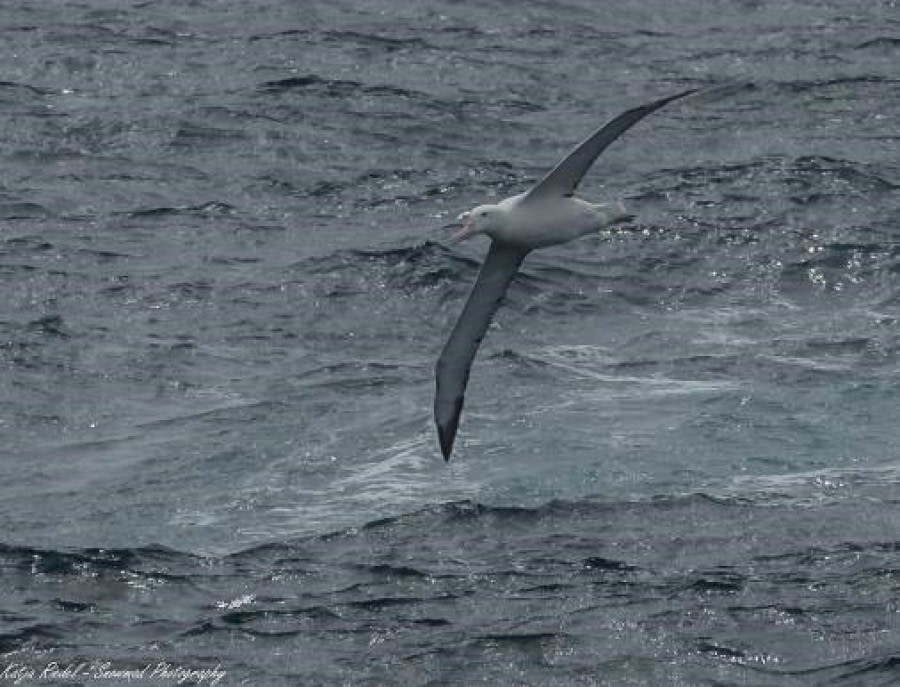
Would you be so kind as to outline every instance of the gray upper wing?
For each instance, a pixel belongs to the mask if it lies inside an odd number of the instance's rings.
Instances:
[[[529,250],[493,241],[463,310],[442,351],[436,365],[436,389],[434,412],[442,454],[447,461],[452,451],[472,362],[489,325],[511,281]]]
[[[699,90],[691,89],[626,111],[604,126],[578,146],[526,194],[524,201],[550,196],[568,196],[572,194],[584,175],[600,154],[614,141],[637,122],[656,110],[675,100],[682,98]]]

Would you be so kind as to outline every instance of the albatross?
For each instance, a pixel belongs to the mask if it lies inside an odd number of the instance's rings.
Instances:
[[[448,461],[452,453],[472,363],[480,344],[507,289],[526,256],[534,249],[564,243],[631,218],[622,203],[596,204],[575,197],[574,192],[584,175],[603,151],[621,135],[646,116],[668,104],[698,91],[691,89],[626,111],[603,126],[580,144],[529,190],[496,203],[481,205],[459,216],[462,227],[454,236],[454,241],[461,241],[482,233],[490,237],[491,243],[478,275],[461,313],[438,359],[435,370],[436,384],[434,414],[442,456]]]

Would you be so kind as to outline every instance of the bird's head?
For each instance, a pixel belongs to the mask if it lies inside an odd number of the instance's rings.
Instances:
[[[463,223],[462,227],[454,236],[454,241],[459,242],[477,234],[485,234],[493,238],[496,231],[502,227],[504,216],[502,208],[497,205],[488,204],[479,206],[458,216],[457,220]]]

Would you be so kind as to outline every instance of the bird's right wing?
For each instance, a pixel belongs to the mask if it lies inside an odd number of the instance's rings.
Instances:
[[[525,194],[523,201],[530,202],[537,199],[554,196],[571,196],[584,175],[601,153],[622,134],[646,116],[671,102],[696,92],[698,88],[687,91],[652,102],[626,111],[608,123],[579,145],[550,172]]]
[[[489,325],[510,283],[530,249],[507,245],[493,241],[463,310],[442,351],[436,365],[436,389],[434,412],[442,454],[447,461],[452,451],[472,362]]]

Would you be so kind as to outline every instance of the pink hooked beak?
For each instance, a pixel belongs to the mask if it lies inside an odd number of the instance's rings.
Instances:
[[[459,242],[471,236],[475,231],[475,223],[469,212],[465,212],[460,214],[457,219],[463,221],[463,226],[453,236],[453,242]]]

